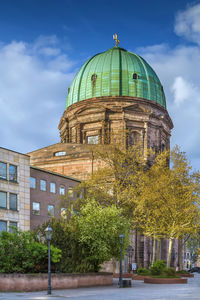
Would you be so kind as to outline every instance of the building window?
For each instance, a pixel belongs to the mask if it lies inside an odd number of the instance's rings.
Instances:
[[[53,216],[54,216],[54,205],[48,205],[48,215]]]
[[[165,144],[163,142],[161,145],[161,151],[163,152],[165,149]]]
[[[83,199],[83,192],[81,191],[77,193],[77,198],[82,199]]]
[[[0,233],[3,231],[7,231],[7,222],[5,221],[0,221]]]
[[[0,162],[0,179],[8,180],[7,179],[7,164],[2,162]]]
[[[9,205],[10,210],[15,210],[16,212],[17,208],[17,194],[10,193],[10,197],[8,198],[10,198]]]
[[[36,189],[36,178],[32,177],[30,177],[30,188]]]
[[[60,151],[53,154],[56,156],[65,156],[66,154],[66,152],[64,151]]]
[[[40,190],[42,191],[46,191],[46,181],[44,180],[40,180]]]
[[[72,198],[73,196],[73,189],[74,188],[70,187],[68,189],[68,196]]]
[[[67,208],[61,208],[61,217],[66,218],[67,212]]]
[[[35,215],[40,215],[40,203],[36,202],[33,202],[32,205],[32,213]]]
[[[14,232],[14,228],[17,228],[17,222],[11,222],[10,220],[9,227],[9,232],[12,233]]]
[[[138,76],[135,72],[133,75],[133,79],[136,79],[134,80],[138,79]]]
[[[13,165],[10,164],[9,167],[9,180],[15,182],[17,182],[17,166]]]
[[[50,184],[50,192],[52,193],[56,193],[56,184],[52,182]]]
[[[60,186],[59,193],[61,195],[65,195],[65,187],[64,186]]]
[[[1,190],[0,195],[0,208],[2,208],[6,209],[7,207],[7,193],[6,192],[2,192]]]
[[[87,144],[98,144],[98,135],[94,136],[88,136],[87,139]]]

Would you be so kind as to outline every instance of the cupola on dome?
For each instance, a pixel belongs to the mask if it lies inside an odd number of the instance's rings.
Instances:
[[[98,97],[115,96],[127,96],[137,98],[142,98],[147,100],[151,100],[166,108],[166,102],[163,88],[157,75],[151,67],[143,58],[136,54],[116,46],[106,51],[95,55],[86,61],[86,62],[77,73],[69,89],[66,104],[66,108],[74,103],[84,100]]]

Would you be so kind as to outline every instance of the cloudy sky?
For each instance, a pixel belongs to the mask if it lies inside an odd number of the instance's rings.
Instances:
[[[89,0],[0,0],[0,142],[0,146],[24,153],[52,144],[59,142],[59,133],[57,127],[61,116],[64,110],[67,90],[76,72],[87,59],[96,53],[104,51],[113,46],[112,36],[116,31],[120,35],[120,46],[143,56],[154,69],[158,75],[164,87],[167,100],[167,107],[174,124],[174,129],[172,133],[172,146],[178,144],[186,153],[194,168],[200,169],[200,1],[175,0],[171,1],[149,0],[138,1],[134,0],[103,0],[99,1]]]

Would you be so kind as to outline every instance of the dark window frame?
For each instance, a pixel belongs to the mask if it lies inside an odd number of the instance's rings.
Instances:
[[[7,209],[8,201],[8,193],[4,191],[1,190],[0,193],[4,193],[6,196],[6,206],[5,207],[0,205],[0,209]]]
[[[50,182],[50,193],[56,194],[56,183],[55,182]],[[52,191],[52,187],[55,187],[55,191],[54,191],[54,188],[53,188],[53,191]]]
[[[14,232],[12,231],[14,231],[12,227],[17,228],[18,228],[18,222],[12,221],[10,221],[9,224],[9,232],[12,233]],[[16,224],[16,226],[14,225],[12,224]]]
[[[41,211],[40,206],[40,202],[33,201],[32,204],[32,214],[34,215],[38,215],[36,216],[40,215],[40,212]],[[39,210],[35,210],[33,207],[34,204],[39,204]],[[35,212],[39,212],[39,213],[37,213]]]
[[[47,191],[47,181],[43,179],[40,179],[40,191]],[[41,184],[43,182],[45,182],[45,189],[41,188],[42,187]]]
[[[14,193],[9,193],[9,209],[13,211],[17,211],[18,209],[18,195]],[[16,197],[16,208],[12,208],[11,205],[11,195],[15,195]]]
[[[59,195],[65,195],[66,193],[66,189],[64,185],[60,185],[59,188]],[[64,189],[64,193],[61,193],[61,189]]]
[[[18,166],[11,164],[9,164],[9,180],[10,182],[14,182],[17,183],[18,173],[17,168]],[[11,171],[10,170],[11,166],[12,168],[13,166],[16,171],[14,174],[14,177]],[[11,176],[13,176],[13,180],[12,177]]]
[[[8,225],[7,224],[8,222],[4,220],[0,220],[0,224],[1,222],[6,224],[6,230],[4,230],[0,231],[0,233],[1,235],[1,232],[6,231],[7,233],[8,229]],[[1,227],[1,226],[0,225],[0,227]]]
[[[36,189],[37,181],[35,177],[30,176],[30,188],[35,189]],[[33,187],[32,184],[31,179],[32,181],[32,179],[36,180],[33,182],[35,183]]]
[[[8,167],[7,169],[7,163],[6,163],[2,161],[0,161],[0,164],[2,164],[6,166],[6,176],[5,177],[0,175],[0,179],[3,180],[7,180],[8,176],[7,175],[7,171]]]
[[[54,217],[55,215],[55,205],[52,204],[48,204],[47,211],[48,209],[48,215],[49,215]],[[49,208],[52,207],[53,209],[53,213],[52,215]]]

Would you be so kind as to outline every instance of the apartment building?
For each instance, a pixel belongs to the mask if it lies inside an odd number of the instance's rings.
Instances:
[[[22,230],[29,230],[30,228],[30,167],[30,160],[29,156],[18,152],[0,147],[0,231],[12,231],[14,226]]]
[[[32,230],[36,228],[53,217],[59,218],[63,212],[66,208],[62,203],[62,198],[67,197],[73,201],[77,196],[73,189],[76,185],[80,183],[80,180],[70,177],[53,172],[35,167],[30,166],[30,201],[31,205],[30,216],[30,226]]]

